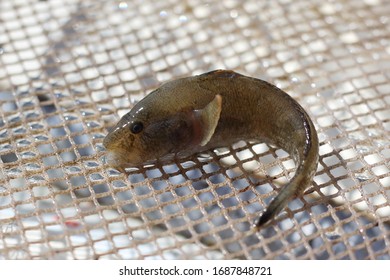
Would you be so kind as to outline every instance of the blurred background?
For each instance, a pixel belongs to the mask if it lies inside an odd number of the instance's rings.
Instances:
[[[390,4],[388,0],[354,0],[204,1],[77,1],[0,0],[0,259],[390,259]],[[312,118],[320,138],[320,162],[312,186],[300,197],[296,199],[270,224],[258,232],[251,226],[279,190],[294,175],[295,165],[287,153],[265,143],[239,142],[232,146],[183,161],[131,170],[127,176],[105,165],[102,140],[112,126],[139,100],[166,81],[202,73],[215,69],[229,69],[271,82],[286,91],[304,107]]]

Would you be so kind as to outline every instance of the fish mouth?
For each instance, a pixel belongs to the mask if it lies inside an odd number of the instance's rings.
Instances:
[[[118,150],[107,150],[105,157],[106,162],[109,166],[118,170],[122,172],[125,172],[125,168],[128,168],[140,166],[142,162],[137,154],[133,153],[128,154],[130,153],[128,151]]]

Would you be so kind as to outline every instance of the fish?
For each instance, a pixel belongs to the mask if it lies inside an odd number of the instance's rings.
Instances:
[[[308,114],[298,102],[285,92],[267,81],[243,75],[231,70],[216,70],[202,74],[169,81],[147,95],[125,114],[103,140],[103,144],[106,149],[106,160],[108,165],[124,173],[127,168],[159,163],[166,163],[175,159],[181,159],[231,145],[241,140],[248,141],[257,141],[273,145],[286,151],[294,161],[296,168],[294,176],[280,191],[255,223],[255,227],[260,228],[272,221],[286,206],[290,200],[299,196],[311,183],[317,169],[319,154],[318,136],[314,125]]]

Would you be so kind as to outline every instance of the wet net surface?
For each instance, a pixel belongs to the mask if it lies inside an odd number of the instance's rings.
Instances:
[[[1,0],[0,5],[0,259],[390,259],[390,253],[390,82],[390,2],[385,0],[345,1],[204,1],[21,1]],[[274,83],[295,98],[311,115],[320,139],[320,162],[312,186],[300,197],[296,199],[268,226],[256,233],[251,226],[278,191],[293,176],[295,165],[287,153],[265,143],[240,142],[223,150],[210,151],[209,155],[163,166],[150,166],[124,175],[105,165],[102,141],[108,130],[140,99],[166,81],[219,68],[230,69]]]

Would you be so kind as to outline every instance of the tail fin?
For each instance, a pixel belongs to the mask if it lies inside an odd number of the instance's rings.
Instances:
[[[261,227],[273,219],[277,214],[281,212],[291,199],[293,198],[297,188],[299,188],[299,184],[298,180],[293,180],[284,187],[280,192],[271,202],[264,213],[261,216],[256,224],[256,227],[259,228]]]
[[[318,156],[318,146],[317,141],[316,143],[309,153],[307,157],[297,169],[295,176],[292,179],[280,192],[271,202],[267,209],[262,215],[256,224],[257,229],[261,227],[273,219],[276,215],[280,213],[288,203],[292,199],[302,193],[308,186],[311,182],[317,168]]]

